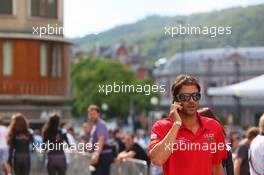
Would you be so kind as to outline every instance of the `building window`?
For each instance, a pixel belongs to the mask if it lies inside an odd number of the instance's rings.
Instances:
[[[58,45],[57,50],[57,63],[58,63],[57,67],[58,65],[57,69],[58,73],[57,71],[58,77],[62,77],[62,50],[60,45]]]
[[[51,46],[51,53],[50,51],[51,55],[51,58],[50,56],[51,60],[51,76],[52,78],[56,77],[56,66],[57,68],[56,64],[57,66],[56,62],[57,52],[56,46],[57,45],[53,44]]]
[[[48,16],[51,17],[56,18],[57,16],[57,0],[48,0]]]
[[[57,18],[58,6],[58,0],[31,0],[31,16],[47,17],[52,18]]]
[[[51,48],[50,55],[51,68],[50,70],[51,72],[50,73],[52,78],[59,77],[57,78],[61,78],[63,75],[63,62],[62,53],[62,49],[61,45],[57,44],[51,44],[50,47],[51,45],[50,50]]]
[[[43,43],[42,45],[41,43],[40,50],[40,75],[43,77],[47,76],[47,68],[48,70],[47,63],[47,45]]]
[[[12,14],[12,9],[13,3],[12,5],[13,0],[0,0],[0,14]]]
[[[3,74],[9,76],[7,75],[12,75],[12,66],[13,62],[12,49],[12,45],[11,41],[5,41],[3,44]]]

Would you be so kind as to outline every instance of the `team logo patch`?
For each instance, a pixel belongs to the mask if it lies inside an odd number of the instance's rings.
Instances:
[[[157,139],[157,134],[153,133],[151,135],[151,139]]]
[[[150,145],[153,145],[159,142],[156,140],[154,140],[150,142]]]
[[[208,137],[207,140],[209,141],[213,141],[215,139],[212,137]]]
[[[177,139],[176,137],[176,142],[182,142],[183,143],[191,141],[190,140],[184,137],[178,137]]]
[[[214,141],[215,139],[215,134],[213,133],[207,133],[209,134],[204,134],[203,137],[208,141]]]

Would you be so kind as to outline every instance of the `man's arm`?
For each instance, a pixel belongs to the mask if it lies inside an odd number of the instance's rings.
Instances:
[[[172,127],[167,134],[163,139],[163,140],[158,143],[150,150],[149,155],[153,163],[159,166],[161,166],[166,162],[170,155],[172,151],[172,150],[170,149],[174,147],[172,146],[175,142],[176,141],[176,137],[178,133],[180,126],[174,123]],[[173,121],[180,121],[181,123],[181,119],[177,111],[182,109],[181,103],[175,102],[175,103],[171,105],[170,113],[170,117],[171,117]]]
[[[216,122],[211,124],[214,126],[216,132],[215,135],[215,144],[218,145],[216,151],[213,155],[213,167],[212,165],[213,171],[213,175],[224,175],[224,168],[222,164],[222,162],[224,159],[228,159],[227,149],[226,146],[224,136],[224,132],[220,123]]]
[[[157,143],[150,151],[150,157],[153,163],[159,166],[161,166],[166,162],[169,157],[171,153],[172,144],[175,143],[177,134],[180,127],[179,125],[173,125],[173,126],[161,142]]]
[[[234,163],[234,175],[240,175],[240,169],[242,162],[242,158],[236,156]]]
[[[94,165],[98,163],[99,157],[100,154],[103,149],[104,143],[104,136],[99,136],[98,139],[98,144],[97,148],[99,149],[96,149],[91,158],[91,164]]]
[[[123,160],[124,160],[128,158],[134,158],[136,156],[136,152],[133,151],[125,152],[126,151],[122,152],[117,156],[117,160],[120,160],[118,161]]]
[[[224,169],[222,163],[217,164],[213,165],[213,175],[224,175]]]

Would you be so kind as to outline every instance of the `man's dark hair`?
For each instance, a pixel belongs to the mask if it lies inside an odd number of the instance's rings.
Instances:
[[[200,115],[204,116],[208,118],[211,118],[219,122],[219,124],[221,124],[220,120],[219,120],[211,109],[207,107],[203,107],[205,108],[201,108],[197,110],[199,114],[202,114]]]
[[[131,140],[134,140],[135,136],[136,135],[131,132],[129,132],[125,135],[128,136],[129,136],[133,139]]]
[[[0,117],[0,125],[3,125],[4,123],[3,117],[1,115]]]
[[[225,136],[226,134],[225,129],[221,122],[215,114],[210,108],[206,107],[199,109],[196,111],[201,115],[205,117],[213,119],[219,123],[222,127],[222,129]]]
[[[97,105],[93,104],[91,105],[89,105],[88,110],[89,112],[89,110],[93,110],[97,111],[97,113],[101,114],[101,110],[100,109]]]
[[[246,138],[253,140],[259,133],[259,128],[257,127],[251,127],[247,129],[246,134]]]
[[[198,85],[198,81],[193,76],[189,75],[178,75],[175,80],[173,84],[172,85],[171,90],[173,98],[174,97],[178,94],[183,85],[195,85],[197,88],[199,93],[201,89],[199,83]]]

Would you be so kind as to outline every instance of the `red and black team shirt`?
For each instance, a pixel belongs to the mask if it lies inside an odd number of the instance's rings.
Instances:
[[[227,153],[225,144],[224,135],[221,125],[216,121],[212,119],[202,116],[198,113],[195,113],[200,123],[200,126],[198,130],[195,134],[190,130],[183,125],[180,128],[177,135],[175,143],[167,144],[163,149],[170,149],[172,152],[167,161],[163,166],[163,171],[164,175],[212,175],[212,164],[220,164],[222,160],[227,158]],[[172,127],[174,123],[170,117],[157,121],[154,125],[151,131],[151,137],[150,141],[149,150],[150,150],[158,143],[163,140],[163,139]]]

